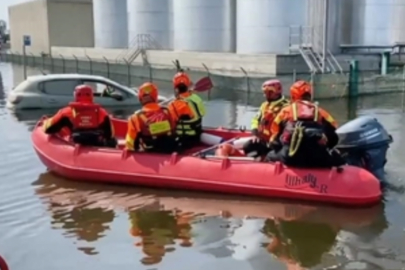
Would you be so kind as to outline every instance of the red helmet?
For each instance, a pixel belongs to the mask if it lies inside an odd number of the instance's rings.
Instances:
[[[173,78],[173,84],[174,88],[176,88],[181,84],[185,85],[185,86],[189,87],[191,86],[191,82],[190,78],[187,73],[182,72],[177,72]]]
[[[148,82],[146,82],[139,87],[138,94],[138,98],[139,100],[142,104],[150,102],[157,102],[158,98],[158,88],[155,84]]]
[[[279,98],[282,94],[282,85],[280,81],[276,79],[271,79],[273,80],[268,80],[263,83],[262,86],[262,90],[267,100],[268,99],[275,99]]]
[[[291,100],[294,101],[298,100],[302,100],[305,95],[306,94],[310,94],[308,95],[312,96],[312,87],[310,83],[306,81],[300,80],[298,81],[297,81],[291,86],[290,91]]]
[[[79,85],[75,87],[74,94],[74,98],[76,102],[85,103],[93,103],[93,90],[90,86],[86,85]]]

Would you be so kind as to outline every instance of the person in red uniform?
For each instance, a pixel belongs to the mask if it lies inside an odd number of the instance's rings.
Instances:
[[[265,156],[270,150],[268,143],[271,135],[270,130],[271,125],[274,119],[281,110],[281,109],[289,104],[289,101],[283,96],[282,91],[282,85],[280,81],[275,79],[265,81],[262,85],[262,89],[265,99],[266,99],[261,105],[258,112],[252,120],[251,127],[252,133],[254,137],[243,146],[244,153],[248,156],[254,157]]]
[[[342,166],[345,162],[336,151],[330,151],[338,144],[338,137],[336,133],[337,123],[329,113],[312,102],[312,86],[308,82],[300,80],[294,83],[291,87],[290,92],[292,103],[281,110],[274,120],[271,126],[271,132],[270,145],[280,145],[282,149],[277,152],[272,151],[267,155],[267,160],[272,161],[280,161],[287,165],[299,167],[323,167]]]
[[[61,109],[52,117],[46,120],[43,126],[45,133],[50,134],[56,134],[63,130],[68,130],[72,138],[73,142],[84,145],[91,146],[101,146],[114,147],[118,144],[114,136],[114,130],[107,111],[98,104],[93,103],[93,91],[91,87],[87,85],[78,85],[74,91],[74,102],[69,103],[67,107]]]
[[[176,123],[178,119],[176,115],[172,113],[167,108],[163,107],[157,103],[158,97],[158,89],[155,84],[148,82],[140,86],[138,90],[138,96],[139,100],[142,105],[142,109],[134,113],[128,120],[128,128],[126,138],[126,149],[133,151],[160,152],[161,153],[171,153],[178,150],[179,143],[176,133]]]

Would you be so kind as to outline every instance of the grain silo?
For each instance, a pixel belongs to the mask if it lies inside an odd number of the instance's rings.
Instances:
[[[236,38],[235,30],[236,0],[173,0],[173,14],[174,36],[174,49],[181,51],[223,52],[235,52]]]
[[[153,42],[153,48],[168,49],[172,49],[172,39],[171,14],[171,1],[167,0],[128,0],[128,15],[129,47],[140,46],[139,42],[139,35],[142,35],[150,37],[149,41]],[[143,43],[144,46],[150,45],[147,39]]]
[[[242,54],[269,53],[285,53],[289,51],[290,39],[290,27],[293,25],[303,25],[305,20],[305,0],[237,0],[237,53]]]
[[[94,33],[95,37],[95,47],[104,48],[126,48],[128,44],[128,37],[127,14],[127,0],[97,0],[93,2]]]
[[[341,43],[342,44],[350,41],[351,37],[346,37],[351,30],[352,24],[352,5],[348,2],[353,0],[307,0],[307,8],[306,25],[310,27],[311,31],[310,30],[312,44],[314,49],[321,52],[325,42],[327,45],[327,49],[333,53],[339,52]]]
[[[392,24],[391,16],[393,9],[392,1],[384,0],[354,0],[353,3],[352,22],[351,39],[351,44],[358,45],[387,45],[391,43],[390,37],[391,31],[394,26]]]
[[[392,8],[391,6],[392,12],[391,33],[391,40],[390,40],[392,44],[399,43],[405,43],[405,33],[404,29],[405,23],[405,1],[403,0],[392,0]]]

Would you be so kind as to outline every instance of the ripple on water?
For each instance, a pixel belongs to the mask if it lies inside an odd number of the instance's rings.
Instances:
[[[32,190],[28,187],[19,185],[15,185],[13,190],[5,190],[1,185],[2,194],[0,201],[0,230],[4,233],[0,234],[3,239],[12,239],[18,237],[33,237],[46,228],[46,224],[49,219],[45,214],[44,211],[41,211],[42,207],[41,202],[35,197],[26,195]]]

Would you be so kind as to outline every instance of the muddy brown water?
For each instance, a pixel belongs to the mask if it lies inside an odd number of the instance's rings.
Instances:
[[[12,270],[118,269],[211,269],[216,270],[231,268],[236,270],[295,269],[403,269],[405,265],[405,217],[404,196],[396,191],[387,192],[385,203],[366,209],[343,209],[319,205],[202,193],[146,189],[74,182],[59,178],[47,172],[32,150],[30,139],[30,132],[36,120],[42,115],[53,111],[34,111],[11,113],[4,107],[4,98],[21,76],[21,68],[7,63],[0,63],[2,79],[0,95],[0,254],[6,258]],[[405,174],[405,161],[403,140],[402,136],[405,132],[405,118],[401,108],[402,95],[366,97],[350,103],[346,100],[322,101],[321,105],[327,109],[342,123],[357,115],[372,114],[381,121],[395,139],[388,156],[387,177],[392,184],[401,185]],[[215,126],[220,125],[227,126],[248,125],[261,97],[248,97],[243,93],[214,91],[211,101],[207,101],[207,114],[205,125]],[[132,112],[134,108],[112,109],[113,114],[124,117]],[[38,71],[28,70],[32,74]]]

